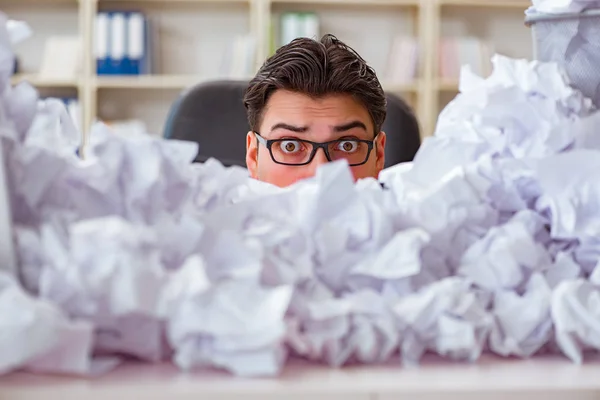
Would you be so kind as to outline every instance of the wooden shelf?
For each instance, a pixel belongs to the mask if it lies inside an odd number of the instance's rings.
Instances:
[[[367,7],[372,6],[402,6],[417,7],[421,4],[419,0],[271,0],[270,3],[275,4],[303,4],[326,5],[359,5]]]
[[[120,88],[129,89],[182,89],[202,81],[202,79],[191,76],[184,76],[168,75],[160,76],[153,75],[149,76],[98,76],[94,78],[93,86],[100,89]]]
[[[437,0],[441,6],[453,6],[476,7],[499,8],[513,8],[526,9],[531,6],[531,1],[527,0]]]
[[[175,3],[196,4],[209,4],[232,3],[241,3],[243,4],[250,3],[254,0],[165,0],[102,0],[89,0],[95,3],[104,4],[113,4],[117,3],[126,4],[136,4],[143,3],[154,4],[158,4],[167,6]]]
[[[97,76],[92,84],[97,88],[102,89],[184,89],[212,79],[198,76],[174,75],[152,75],[150,76]],[[407,83],[395,83],[382,81],[381,83],[385,91],[396,92],[417,92],[419,87],[419,82]],[[247,77],[243,80],[250,80],[252,77]]]
[[[418,91],[419,87],[419,82],[417,81],[410,83],[398,83],[388,82],[382,81],[381,84],[383,88],[386,92],[405,93],[414,93]]]
[[[70,79],[64,79],[48,78],[44,77],[34,74],[17,74],[11,78],[11,83],[16,84],[25,81],[36,87],[53,88],[76,88],[81,84],[81,80],[76,78]]]
[[[94,78],[93,86],[99,89],[184,89],[210,80],[219,79],[228,79],[226,78],[211,78],[189,75],[150,75],[146,76],[98,76]],[[250,79],[250,76],[245,79]]]
[[[437,79],[435,86],[436,86],[438,91],[454,92],[458,92],[459,82],[457,79],[439,79],[438,81]]]
[[[7,6],[25,6],[30,7],[36,5],[61,4],[62,5],[71,5],[75,7],[79,6],[79,2],[86,0],[0,0],[0,4],[2,7]]]
[[[322,4],[326,5],[331,4],[338,4],[342,5],[349,4],[357,4],[367,6],[385,5],[394,6],[419,6],[421,2],[418,0],[264,0],[273,4],[285,3],[300,4]],[[256,0],[168,0],[169,4],[174,3],[250,3],[258,1]],[[164,4],[166,0],[91,0],[94,2],[102,4],[103,3],[151,3],[159,3]],[[74,0],[61,0],[64,1],[76,1]],[[60,0],[50,0],[53,1],[62,1]]]

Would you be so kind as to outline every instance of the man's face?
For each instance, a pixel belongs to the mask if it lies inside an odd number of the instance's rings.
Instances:
[[[362,142],[355,142],[351,140],[373,140],[376,135],[373,131],[373,125],[367,109],[349,95],[330,95],[322,98],[314,99],[303,94],[278,89],[271,96],[266,106],[258,133],[266,140],[286,139],[282,142],[274,143],[272,148],[279,156],[277,161],[291,161],[298,164],[304,161],[298,154],[302,151],[308,155],[305,145],[295,140],[304,140],[319,142],[340,141],[328,146],[331,159],[359,157],[355,150],[361,146],[368,146]],[[267,182],[282,187],[290,185],[299,180],[314,176],[319,165],[329,162],[323,148],[317,150],[311,162],[305,165],[283,165],[273,160],[268,149],[258,141],[256,135],[250,131],[247,136],[247,146],[246,163],[252,178]],[[384,165],[385,132],[378,132],[373,148],[370,152],[364,148],[368,158],[364,164],[350,167],[355,180],[370,177],[377,178]],[[360,163],[367,157],[361,157]]]

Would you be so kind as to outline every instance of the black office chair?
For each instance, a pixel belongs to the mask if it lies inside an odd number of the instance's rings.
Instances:
[[[194,162],[203,162],[210,158],[218,159],[222,164],[229,166],[235,165],[245,167],[246,135],[249,130],[245,108],[243,104],[243,97],[248,81],[212,81],[199,84],[184,92],[172,106],[165,126],[164,137],[170,139],[176,139],[197,142],[200,148]]]
[[[165,128],[164,137],[197,142],[200,146],[195,162],[201,162],[214,157],[227,166],[237,165],[245,167],[245,155],[246,135],[249,130],[245,108],[243,104],[243,97],[248,81],[215,81],[200,84],[184,92],[172,107]],[[387,101],[387,115],[383,128],[387,136],[385,168],[403,162],[412,161],[421,143],[418,121],[410,107],[403,99],[393,93],[386,93]]]
[[[387,114],[382,129],[386,134],[385,165],[386,168],[404,162],[409,162],[413,160],[421,144],[421,139],[419,122],[410,106],[402,98],[395,94],[391,93],[386,93],[387,107]]]

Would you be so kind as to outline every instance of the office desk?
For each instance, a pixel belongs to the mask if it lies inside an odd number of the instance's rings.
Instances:
[[[433,356],[425,359],[420,368],[404,368],[390,364],[381,366],[358,366],[339,369],[302,361],[290,361],[278,379],[237,378],[223,372],[207,370],[185,374],[170,364],[153,365],[128,363],[101,377],[87,379],[59,376],[35,375],[19,372],[0,378],[0,399],[81,399],[92,400],[125,399],[215,399],[226,400],[241,399],[264,400],[282,399],[341,400],[455,399],[542,399],[546,400],[563,399],[600,399],[600,358],[590,359],[582,366],[575,365],[565,358],[551,356],[522,361],[485,356],[476,364],[452,363]]]

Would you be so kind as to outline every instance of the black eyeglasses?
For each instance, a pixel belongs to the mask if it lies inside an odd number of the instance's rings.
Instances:
[[[349,166],[356,166],[365,164],[369,157],[377,136],[372,140],[366,140],[351,138],[343,138],[326,142],[315,142],[306,140],[286,138],[269,140],[262,137],[258,132],[254,132],[257,140],[269,150],[272,160],[278,164],[294,166],[300,166],[309,164],[313,159],[318,149],[322,148],[329,162],[343,159],[347,160]]]

